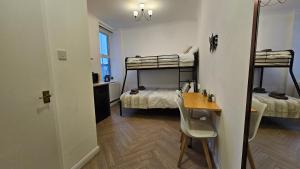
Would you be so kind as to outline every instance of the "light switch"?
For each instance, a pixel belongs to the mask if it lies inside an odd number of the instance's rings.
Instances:
[[[58,60],[62,61],[66,61],[67,59],[67,53],[65,49],[57,49],[57,54]]]

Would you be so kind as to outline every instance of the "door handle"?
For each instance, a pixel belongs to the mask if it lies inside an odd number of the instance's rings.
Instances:
[[[43,100],[44,103],[47,104],[45,103],[50,103],[51,101],[51,99],[49,99],[53,96],[50,94],[50,91],[42,91],[42,97],[39,97],[39,99]]]

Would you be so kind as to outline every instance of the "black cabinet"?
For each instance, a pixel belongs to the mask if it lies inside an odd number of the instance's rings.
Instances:
[[[96,123],[98,123],[107,117],[110,116],[110,104],[109,89],[109,85],[107,84],[103,84],[101,85],[94,85],[94,101],[95,107],[96,119]]]

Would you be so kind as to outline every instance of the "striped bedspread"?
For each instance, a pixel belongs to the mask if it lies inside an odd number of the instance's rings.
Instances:
[[[122,106],[125,108],[147,109],[156,108],[176,108],[178,107],[175,100],[176,96],[176,91],[174,90],[160,89],[158,90],[147,90],[139,91],[139,93],[134,95],[130,95],[130,91],[128,91],[122,94],[120,98],[122,102]]]
[[[267,107],[265,111],[264,116],[274,117],[287,118],[300,118],[300,99],[295,98],[290,96],[288,100],[282,100],[273,98],[268,96],[268,93],[265,94],[253,93],[253,99],[255,99],[263,103],[267,104]]]

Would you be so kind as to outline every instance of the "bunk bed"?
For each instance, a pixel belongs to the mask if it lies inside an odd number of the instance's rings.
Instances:
[[[198,81],[198,76],[197,74],[198,70],[199,54],[198,50],[195,52],[191,52],[187,54],[183,54],[179,55],[178,54],[166,55],[129,57],[125,58],[125,75],[122,87],[120,101],[120,116],[122,116],[123,108],[132,109],[176,109],[178,108],[174,98],[176,98],[176,89],[151,89],[141,90],[136,94],[130,94],[130,91],[124,92],[128,71],[136,71],[137,79],[137,88],[139,89],[141,86],[140,77],[142,71],[151,70],[155,70],[172,69],[176,70],[178,78],[177,85],[177,90],[180,90],[184,83],[193,84],[194,91],[198,91],[197,87]],[[188,72],[192,73],[192,77],[188,80],[182,78],[182,72]]]
[[[293,72],[294,56],[294,50],[282,50],[280,51],[260,51],[256,52],[255,64],[255,68],[260,69],[260,75],[259,88],[262,89],[264,72],[264,68],[289,68],[289,73],[294,84],[297,92],[300,97],[300,89],[297,81],[295,77]],[[253,99],[267,104],[267,108],[264,114],[264,116],[284,118],[300,118],[300,99],[288,96],[286,100],[270,97],[268,93],[259,93],[253,92]]]

